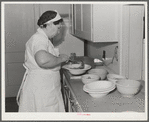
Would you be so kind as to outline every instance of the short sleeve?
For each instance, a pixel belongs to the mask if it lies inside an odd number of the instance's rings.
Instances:
[[[33,51],[33,55],[34,54],[40,50],[43,50],[48,51],[48,43],[47,39],[46,39],[42,37],[34,37],[33,46],[32,44],[33,49],[32,47]]]

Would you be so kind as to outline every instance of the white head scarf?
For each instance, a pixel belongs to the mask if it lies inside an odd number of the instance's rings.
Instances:
[[[56,14],[57,13],[56,17],[44,23],[45,24],[49,24],[51,22],[57,21],[61,19],[62,19],[58,12],[55,10]]]

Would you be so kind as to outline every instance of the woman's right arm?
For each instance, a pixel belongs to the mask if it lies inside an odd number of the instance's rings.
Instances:
[[[39,51],[35,53],[35,60],[39,67],[46,69],[55,68],[57,66],[61,65],[61,63],[67,61],[69,57],[67,55],[63,54],[62,54],[58,57],[55,56],[48,52],[44,50],[39,50]]]

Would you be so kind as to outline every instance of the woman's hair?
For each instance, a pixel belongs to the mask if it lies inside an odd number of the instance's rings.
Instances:
[[[37,24],[38,26],[42,26],[42,27],[46,28],[47,24],[43,24],[50,20],[56,17],[57,13],[58,12],[52,11],[47,11],[43,13],[38,20]],[[54,25],[58,24],[64,20],[62,19],[59,20],[52,23],[56,24]]]

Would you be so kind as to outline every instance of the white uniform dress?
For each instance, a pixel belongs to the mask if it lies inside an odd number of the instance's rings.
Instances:
[[[58,66],[52,69],[43,69],[38,66],[34,58],[35,53],[40,50],[45,50],[54,55],[57,56],[59,55],[59,51],[55,48],[42,29],[39,28],[36,33],[32,36],[26,44],[25,59],[24,67],[26,68],[26,72],[23,79],[22,83],[17,96],[17,100],[19,105],[19,112],[65,112],[64,107],[64,105],[61,92],[60,73],[59,74],[60,66]]]

